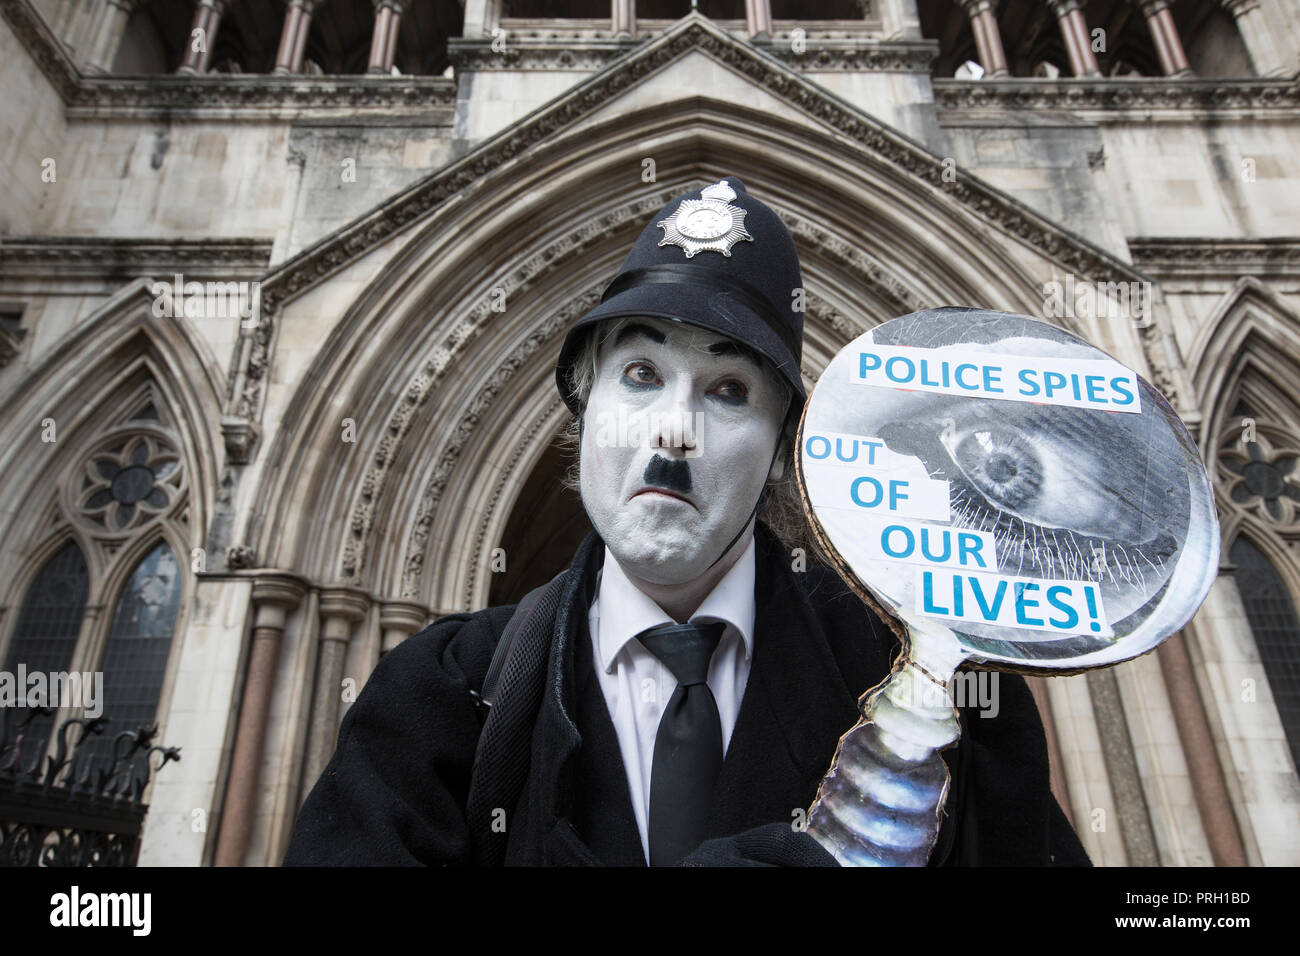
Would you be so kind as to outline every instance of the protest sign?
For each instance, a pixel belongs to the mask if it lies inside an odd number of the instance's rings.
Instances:
[[[1184,623],[1201,603],[1217,570],[1218,534],[1212,495],[1196,446],[1165,398],[1131,369],[1063,329],[1022,316],[974,309],[938,309],[901,317],[860,336],[832,360],[809,400],[799,432],[799,482],[820,540],[854,586],[904,622],[927,618],[956,633],[966,659],[1017,670],[1071,670],[1117,662],[1148,651]]]

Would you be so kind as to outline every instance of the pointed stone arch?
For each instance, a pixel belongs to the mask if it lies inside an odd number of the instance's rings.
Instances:
[[[0,596],[9,608],[21,605],[36,573],[58,548],[75,541],[86,560],[89,592],[68,670],[101,671],[118,603],[142,559],[164,542],[177,560],[174,596],[178,602],[156,711],[160,723],[166,723],[180,658],[178,653],[196,589],[191,556],[201,548],[217,487],[220,407],[219,371],[207,347],[186,320],[154,317],[153,282],[142,278],[128,285],[82,322],[33,368],[9,402],[12,414],[1,426],[0,477],[16,505],[0,516],[0,536],[14,544],[0,553],[0,572],[6,585]],[[0,653],[12,646],[18,616],[7,615],[0,630]],[[80,714],[73,705],[62,709],[55,722]],[[41,441],[46,428],[53,441]]]
[[[1253,276],[1240,278],[1217,305],[1203,326],[1190,351],[1188,365],[1191,380],[1206,423],[1208,436],[1216,436],[1222,431],[1235,403],[1233,394],[1245,384],[1256,389],[1266,387],[1275,390],[1275,397],[1293,412],[1300,409],[1300,316],[1266,285]],[[1261,384],[1248,385],[1253,377]],[[1290,421],[1300,421],[1300,415],[1295,415]]]
[[[1207,468],[1214,480],[1222,535],[1222,554],[1227,556],[1238,536],[1245,535],[1275,567],[1300,605],[1300,464],[1291,465],[1292,474],[1277,480],[1278,468],[1300,455],[1300,317],[1263,283],[1252,277],[1241,278],[1215,309],[1192,349],[1188,366],[1207,425],[1204,446]],[[1269,484],[1280,480],[1280,494]]]
[[[563,328],[595,302],[648,218],[679,192],[733,172],[782,215],[799,246],[810,303],[804,372],[812,377],[851,335],[898,313],[957,302],[1041,315],[1043,282],[1084,262],[1106,271],[1114,264],[1064,233],[1041,243],[991,227],[987,208],[948,191],[940,174],[926,179],[892,155],[794,120],[696,95],[604,119],[547,139],[524,156],[484,171],[474,184],[427,215],[357,297],[316,355],[271,439],[248,535],[263,563],[448,610],[480,604],[488,590],[479,568],[538,454],[516,448],[523,434],[547,443],[557,427],[544,410],[555,402],[550,368]],[[658,158],[659,183],[640,183],[635,156],[650,147]],[[278,311],[296,280],[271,278],[262,300]],[[315,503],[316,521],[294,522],[289,502],[306,493]],[[357,424],[357,444],[346,448],[338,441],[338,421],[346,416]],[[1106,343],[1110,331],[1072,324],[1076,331]],[[464,524],[486,508],[492,516],[475,528]]]
[[[109,454],[100,447],[117,436],[138,435],[146,455],[164,463],[174,457],[183,481],[158,489],[160,514],[139,515],[143,535],[150,524],[169,523],[172,546],[180,556],[201,545],[218,483],[220,373],[207,347],[182,319],[154,318],[150,279],[138,279],[120,291],[74,329],[26,377],[20,394],[11,397],[7,419],[0,429],[0,477],[14,500],[31,506],[10,508],[0,515],[0,536],[16,545],[0,554],[0,571],[13,589],[28,578],[32,561],[65,535],[72,535],[83,549],[94,580],[91,602],[102,601],[109,570],[118,563],[118,551],[136,540],[135,524],[112,528],[75,513],[77,497],[92,479],[82,474],[75,489],[69,483],[93,456]],[[1,596],[8,604],[20,599],[12,589]],[[41,441],[46,428],[55,440]]]

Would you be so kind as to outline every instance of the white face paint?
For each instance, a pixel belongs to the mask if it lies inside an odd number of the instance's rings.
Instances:
[[[734,536],[744,528],[766,481],[786,409],[783,385],[770,368],[751,357],[754,353],[721,335],[681,323],[646,317],[612,322],[601,328],[594,383],[587,403],[580,452],[580,488],[584,507],[605,544],[627,572],[655,584],[674,585],[690,582],[707,570]]]

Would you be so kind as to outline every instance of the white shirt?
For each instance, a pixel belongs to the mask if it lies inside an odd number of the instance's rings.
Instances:
[[[604,565],[598,578],[596,595],[589,612],[589,625],[597,674],[617,736],[643,850],[648,861],[648,815],[654,747],[660,720],[678,682],[672,673],[634,637],[649,628],[674,621],[657,603],[634,586],[606,547]],[[754,588],[756,560],[753,536],[744,552],[689,620],[725,621],[727,626],[711,659],[707,681],[717,703],[721,724],[725,757],[749,675],[752,654],[755,611]]]

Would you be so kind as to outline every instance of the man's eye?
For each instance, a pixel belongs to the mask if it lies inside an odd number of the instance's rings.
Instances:
[[[734,401],[742,401],[747,398],[748,390],[744,383],[734,380],[727,380],[714,387],[712,393],[729,400]]]
[[[633,363],[624,369],[624,378],[637,385],[655,384],[658,380],[657,373],[653,367],[645,363]]]

